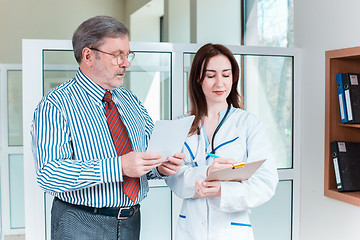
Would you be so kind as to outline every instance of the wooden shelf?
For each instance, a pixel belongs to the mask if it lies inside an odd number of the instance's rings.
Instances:
[[[336,185],[335,174],[331,155],[330,144],[333,141],[339,141],[360,142],[360,124],[341,124],[337,90],[336,85],[336,74],[342,72],[360,72],[360,47],[350,48],[327,51],[325,53],[325,142],[324,165],[324,195],[334,199],[358,206],[360,206],[360,192],[338,192]]]
[[[341,201],[349,203],[360,207],[360,192],[338,192],[337,189],[329,189],[325,191],[324,190],[324,195],[331,198]]]
[[[340,124],[341,127],[349,127],[356,128],[360,128],[360,124]]]

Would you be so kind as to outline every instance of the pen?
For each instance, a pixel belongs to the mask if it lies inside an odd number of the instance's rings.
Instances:
[[[240,168],[240,167],[244,167],[245,165],[245,163],[243,162],[239,162],[241,163],[237,163],[233,164],[233,169]],[[215,158],[220,158],[220,157],[212,153],[208,153],[207,155],[208,155]]]
[[[212,157],[215,158],[220,158],[220,157],[212,153],[208,153],[207,155]]]
[[[233,169],[240,168],[241,167],[245,167],[245,163],[243,162],[239,162],[241,163],[237,163],[233,165]]]

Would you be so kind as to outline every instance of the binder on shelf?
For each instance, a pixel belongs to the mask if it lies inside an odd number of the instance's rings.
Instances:
[[[360,191],[360,142],[353,142],[335,141],[331,143],[331,155],[333,160],[335,175],[336,182],[338,191],[340,192],[351,191]]]
[[[360,74],[352,73],[343,73],[342,76],[344,92],[345,99],[347,112],[348,123],[360,123],[360,87],[359,82]]]
[[[343,84],[343,77],[344,73],[338,73],[336,76],[337,89],[339,102],[340,114],[341,119],[341,123],[347,123],[348,121],[347,111],[346,106],[345,98]]]

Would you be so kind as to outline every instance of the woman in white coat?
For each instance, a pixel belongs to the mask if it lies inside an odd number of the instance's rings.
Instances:
[[[177,174],[166,179],[167,184],[176,195],[183,199],[183,205],[178,219],[176,231],[176,240],[213,240],[230,239],[249,240],[254,238],[251,224],[249,220],[249,210],[268,201],[274,195],[278,181],[276,162],[273,158],[271,145],[268,139],[263,123],[256,117],[240,108],[240,97],[237,91],[237,86],[239,78],[239,67],[231,52],[224,45],[214,44],[206,44],[197,51],[192,64],[189,80],[189,93],[191,104],[190,115],[195,115],[195,119],[191,128],[183,150],[186,154],[182,168]],[[210,171],[229,167],[238,162],[246,163],[262,159],[267,159],[250,179],[242,182],[231,182],[219,181],[208,182],[204,180]],[[209,157],[208,152],[220,157],[218,158]]]

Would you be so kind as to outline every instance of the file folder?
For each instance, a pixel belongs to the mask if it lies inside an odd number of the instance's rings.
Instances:
[[[340,114],[341,119],[341,123],[347,123],[348,121],[347,111],[345,98],[343,84],[343,77],[344,73],[338,73],[336,76],[337,89],[339,102]]]
[[[331,154],[333,161],[338,192],[353,191],[360,191],[360,142],[353,142],[335,141],[331,143]]]
[[[348,123],[360,123],[360,86],[359,84],[360,74],[352,73],[346,73],[342,75],[342,76],[345,99],[347,112]]]

